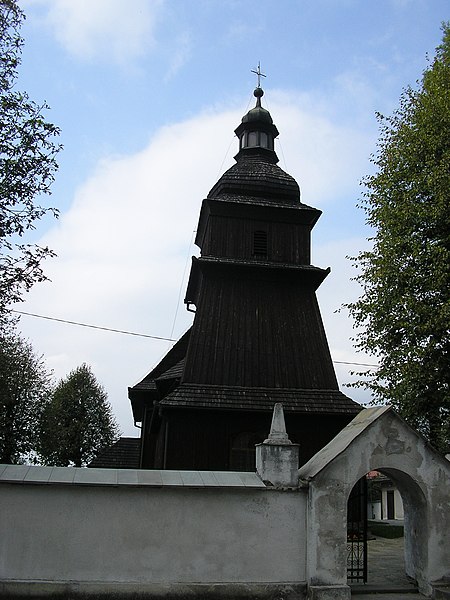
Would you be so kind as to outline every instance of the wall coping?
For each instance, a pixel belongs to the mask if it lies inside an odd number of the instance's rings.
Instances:
[[[121,469],[105,469],[70,467],[55,467],[0,464],[0,483],[17,484],[110,486],[117,487],[194,488],[268,489],[256,473],[248,472],[196,471]]]

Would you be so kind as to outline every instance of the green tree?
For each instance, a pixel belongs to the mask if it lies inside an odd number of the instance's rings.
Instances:
[[[362,332],[356,340],[356,347],[378,357],[380,368],[372,375],[357,383],[372,390],[376,402],[390,403],[412,425],[421,430],[438,449],[447,450],[450,444],[450,366],[449,362],[450,282],[450,24],[442,25],[443,40],[416,89],[408,88],[403,92],[398,110],[390,117],[379,116],[380,134],[377,154],[371,159],[377,170],[364,180],[365,190],[361,204],[366,213],[366,221],[374,231],[371,250],[362,252],[353,259],[361,273],[355,278],[363,286],[361,298],[347,306],[357,326],[361,326]]]
[[[15,329],[13,324],[0,330],[0,463],[21,463],[26,461],[30,454],[36,448],[39,422],[50,393],[50,376],[46,369],[42,357],[37,356],[29,342],[19,335]]]
[[[38,454],[44,464],[59,466],[85,466],[95,457],[100,449],[111,445],[119,438],[119,431],[104,389],[97,381],[89,366],[84,364],[72,371],[67,377],[60,380],[42,414],[40,430]]]
[[[16,87],[23,43],[19,32],[25,16],[15,0],[0,0],[0,317],[5,314],[12,303],[20,301],[23,292],[29,290],[34,283],[46,279],[41,267],[41,261],[54,253],[49,248],[22,242],[24,234],[35,227],[35,222],[48,213],[57,214],[56,209],[38,204],[38,197],[49,193],[57,167],[55,158],[61,146],[54,142],[60,129],[45,121],[43,114],[48,107],[46,103],[38,104],[31,100],[26,92],[17,91]]]

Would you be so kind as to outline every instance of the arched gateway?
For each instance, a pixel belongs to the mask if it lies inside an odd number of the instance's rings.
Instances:
[[[410,427],[389,406],[364,410],[326,446],[299,470],[300,478],[309,486],[308,519],[307,579],[311,598],[350,598],[350,589],[347,585],[346,561],[347,503],[351,491],[356,482],[370,470],[380,470],[387,474],[397,485],[402,495],[405,511],[405,569],[408,576],[417,582],[419,590],[426,595],[431,595],[433,587],[450,578],[450,533],[447,528],[450,511],[450,463],[430,446],[422,436]]]

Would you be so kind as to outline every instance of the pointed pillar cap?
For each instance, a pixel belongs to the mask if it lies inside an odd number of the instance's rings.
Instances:
[[[286,430],[283,407],[281,403],[275,403],[274,407],[270,432],[268,438],[264,442],[264,444],[271,444],[288,445],[292,444],[288,437]]]

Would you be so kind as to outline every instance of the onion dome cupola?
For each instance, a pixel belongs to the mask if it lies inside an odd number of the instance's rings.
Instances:
[[[235,133],[239,139],[239,151],[235,157],[236,163],[224,173],[208,194],[208,198],[257,204],[279,204],[292,206],[300,204],[300,189],[294,178],[280,168],[277,164],[279,160],[274,149],[274,142],[279,134],[278,130],[273,121],[269,111],[262,107],[261,101],[264,91],[259,86],[253,91],[256,98],[256,106],[250,110],[244,115],[240,124],[236,129]]]
[[[235,133],[239,139],[239,152],[235,158],[239,163],[240,157],[251,154],[261,154],[265,155],[266,159],[275,164],[279,161],[274,149],[274,140],[279,134],[277,129],[268,110],[262,107],[261,103],[261,99],[264,94],[262,87],[257,87],[254,91],[254,95],[257,99],[256,106],[252,109],[243,117],[240,125],[236,128]]]

